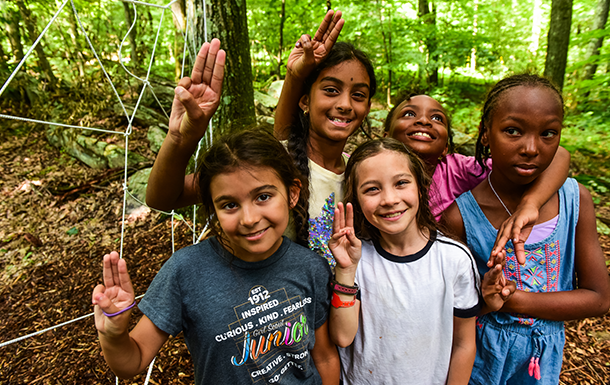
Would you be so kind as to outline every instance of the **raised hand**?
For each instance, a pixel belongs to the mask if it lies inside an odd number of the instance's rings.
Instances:
[[[126,311],[114,316],[105,315],[117,313],[131,306],[134,302],[135,296],[131,281],[127,269],[125,259],[120,259],[118,253],[112,252],[104,256],[103,261],[103,278],[104,284],[97,285],[94,289],[92,296],[92,304],[94,305],[95,321],[96,327],[100,333],[111,337],[120,335],[128,330],[130,315],[131,311]]]
[[[219,39],[214,39],[209,43],[204,43],[197,56],[190,78],[186,77],[180,80],[175,90],[175,96],[173,101],[169,124],[169,133],[177,144],[190,144],[194,146],[205,134],[209,121],[219,105],[223,79],[226,55],[225,51],[220,49],[220,43]]]
[[[539,218],[539,210],[533,206],[519,206],[515,212],[507,220],[503,222],[499,230],[487,265],[491,268],[494,259],[500,251],[504,250],[505,246],[509,239],[512,239],[516,258],[521,265],[525,265],[525,256],[524,245],[532,230],[533,226]]]
[[[502,270],[505,263],[505,258],[506,252],[502,249],[493,260],[493,268],[491,269],[484,275],[481,287],[482,294],[484,299],[487,311],[497,311],[501,309],[506,301],[508,301],[517,288],[514,282],[506,280]]]
[[[361,241],[355,235],[353,224],[353,208],[350,202],[344,207],[342,202],[338,203],[334,213],[333,228],[333,234],[328,245],[337,263],[336,269],[348,271],[354,273],[361,256]],[[349,284],[347,281],[341,283]]]
[[[304,80],[327,55],[336,41],[344,24],[344,20],[341,18],[342,12],[338,11],[329,10],[321,23],[312,40],[310,36],[306,34],[301,36],[295,47],[290,53],[287,64],[287,71],[291,72],[292,76]]]

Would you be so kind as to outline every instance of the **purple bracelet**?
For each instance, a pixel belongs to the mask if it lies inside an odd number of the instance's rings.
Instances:
[[[136,305],[136,301],[134,300],[132,304],[125,308],[114,313],[106,313],[106,312],[102,310],[103,314],[107,316],[108,317],[113,317],[125,312],[130,309],[134,307]]]

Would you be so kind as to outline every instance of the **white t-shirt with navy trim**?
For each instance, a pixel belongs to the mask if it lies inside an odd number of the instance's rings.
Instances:
[[[479,310],[479,279],[473,258],[465,246],[440,234],[436,237],[434,233],[427,245],[417,253],[407,256],[395,256],[382,249],[379,245],[370,241],[363,242],[361,259],[356,272],[356,281],[360,288],[361,309],[359,319],[359,328],[352,344],[346,348],[339,349],[342,363],[342,377],[345,384],[445,384],[448,373],[453,337],[453,317],[468,318],[476,316]]]

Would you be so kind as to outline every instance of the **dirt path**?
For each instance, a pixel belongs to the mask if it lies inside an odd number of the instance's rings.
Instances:
[[[119,248],[122,193],[119,181],[94,186],[60,200],[61,192],[94,179],[102,172],[89,169],[49,146],[41,133],[33,132],[26,136],[1,138],[0,151],[0,310],[0,343],[88,314],[92,311],[90,297],[93,287],[101,281],[101,258],[104,253]],[[114,376],[105,363],[99,349],[93,318],[90,317],[35,337],[0,348],[0,384],[114,384]],[[566,324],[567,337],[562,377],[562,384],[607,384],[610,380],[610,319],[606,316]],[[125,235],[124,252],[138,295],[143,293],[162,264],[171,254],[170,220],[153,213],[128,226]],[[192,384],[194,379],[188,351],[180,335],[164,346],[155,363],[151,379],[151,384]],[[191,235],[184,224],[176,227],[176,247],[181,248],[191,243]],[[601,240],[607,260],[610,259],[610,239],[602,236]],[[121,383],[143,383],[145,375]],[[133,318],[138,319],[141,313],[136,310]]]

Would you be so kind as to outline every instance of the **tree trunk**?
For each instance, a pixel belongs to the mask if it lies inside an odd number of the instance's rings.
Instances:
[[[52,71],[50,64],[44,51],[43,42],[42,40],[36,45],[35,50],[37,55],[40,68],[43,75],[49,83],[49,88],[54,88],[57,83],[57,80]],[[35,21],[32,16],[29,10],[22,0],[16,2],[26,26],[27,31],[32,44],[38,39],[39,35],[36,29]]]
[[[545,67],[544,76],[550,79],[559,89],[563,88],[569,43],[572,13],[572,0],[552,0],[551,17],[550,26],[548,34],[548,43]]]
[[[282,52],[283,50],[283,36],[285,17],[285,0],[281,0],[280,26],[279,31],[279,46],[278,55],[277,72],[278,80],[281,79]]]
[[[424,0],[418,0],[418,15],[421,21],[427,26],[426,31],[426,36],[424,40],[428,54],[428,63],[427,67],[428,79],[428,84],[435,87],[438,83],[438,57],[436,37],[436,11],[432,1]],[[432,10],[430,9],[430,5],[432,5]]]
[[[7,64],[9,57],[4,51],[2,44],[0,44],[0,72],[7,72],[8,70],[8,64]],[[4,78],[4,75],[1,77]]]
[[[76,52],[77,60],[77,64],[80,78],[83,78],[85,74],[84,69],[84,65],[85,61],[82,52],[82,48],[78,40],[79,36],[77,21],[73,12],[69,11],[70,34],[72,42]]]
[[[604,30],[608,17],[610,1],[608,0],[598,0],[596,11],[595,19],[592,30]],[[603,37],[591,39],[584,58],[587,60],[599,55],[603,42]],[[592,79],[597,69],[597,63],[588,63],[585,67],[583,79]]]
[[[379,13],[380,22],[383,41],[384,53],[386,64],[388,68],[388,78],[386,94],[386,101],[388,105],[391,105],[392,74],[391,66],[392,60],[391,52],[392,46],[391,36],[392,26],[392,18],[391,20],[392,11],[389,12],[389,26],[387,34],[384,27],[384,22],[385,18],[383,14],[384,7],[377,2]]]
[[[179,0],[171,5],[171,9],[173,14],[173,20],[175,28],[174,37],[174,48],[173,53],[175,61],[175,77],[177,83],[182,75],[182,60],[181,56],[184,54],[183,49],[183,44],[182,35],[186,30],[186,19],[185,17],[186,13],[184,0]]]
[[[207,4],[207,14],[208,20],[207,24],[209,40],[213,37],[220,39],[222,48],[226,50],[226,57],[225,76],[223,84],[223,92],[219,108],[214,117],[215,126],[220,128],[220,132],[228,132],[233,127],[242,128],[255,123],[255,118],[253,80],[251,67],[250,46],[247,25],[246,0],[209,0]],[[196,16],[195,24],[196,40],[197,50],[205,40],[203,13],[201,1],[189,0],[189,6]]]
[[[137,40],[136,42],[137,34],[137,23],[134,24],[129,35],[129,44],[131,48],[130,58],[134,68],[139,68],[140,62],[138,55],[137,48]],[[134,14],[132,8],[134,6],[130,3],[122,2],[124,8],[124,12],[127,25],[128,30],[134,22]]]
[[[21,41],[21,34],[19,26],[19,15],[15,12],[10,9],[4,12],[6,33],[9,40],[14,61],[19,62],[22,60],[24,55],[23,48]]]

